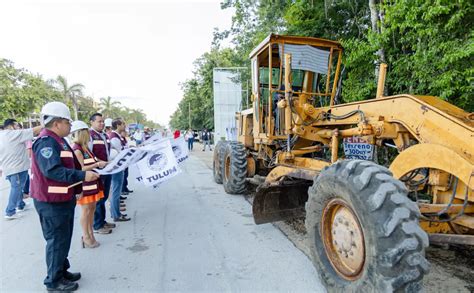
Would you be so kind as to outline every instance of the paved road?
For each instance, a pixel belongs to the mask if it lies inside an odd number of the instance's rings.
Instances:
[[[225,291],[275,291],[325,292],[311,263],[279,230],[269,224],[257,226],[253,222],[250,205],[240,196],[232,196],[224,193],[222,186],[214,183],[207,162],[199,148],[183,167],[183,173],[164,184],[157,191],[136,185],[131,185],[135,191],[127,201],[128,213],[132,218],[132,222],[120,223],[111,235],[99,235],[98,239],[102,245],[96,249],[81,249],[79,241],[81,233],[77,217],[81,207],[76,207],[76,223],[70,257],[73,271],[81,271],[83,278],[79,282],[81,292],[204,291],[208,292]],[[23,292],[44,291],[42,281],[45,272],[44,253],[44,242],[36,212],[30,209],[21,220],[8,221],[0,220],[1,281],[0,292],[25,291]],[[0,206],[3,216],[8,188],[5,181],[0,181]]]

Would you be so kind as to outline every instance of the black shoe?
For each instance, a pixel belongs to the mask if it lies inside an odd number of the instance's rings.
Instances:
[[[122,196],[120,196],[120,200],[126,200],[127,198],[128,197]]]
[[[125,191],[123,191],[122,190],[121,195],[128,195],[129,193]]]
[[[120,200],[120,204],[126,203],[124,201],[124,200]]]
[[[68,280],[72,282],[79,281],[77,280],[81,279],[81,274],[80,272],[76,273],[72,273],[68,271],[67,270],[64,274],[64,278],[67,280]]]
[[[75,291],[78,289],[79,285],[76,283],[63,278],[63,279],[56,284],[56,286],[52,287],[46,287],[47,291],[58,292],[62,292]]]
[[[128,189],[124,190],[129,193],[133,193],[135,191]]]

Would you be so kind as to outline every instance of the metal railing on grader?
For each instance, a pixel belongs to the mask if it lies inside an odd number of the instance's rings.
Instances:
[[[238,125],[238,142],[219,141],[214,153],[214,178],[217,183],[223,183],[226,192],[232,194],[244,194],[249,183],[258,184],[253,202],[254,221],[259,224],[288,219],[304,218],[310,244],[312,261],[329,291],[340,292],[357,292],[418,291],[422,289],[422,279],[429,269],[429,264],[425,257],[425,249],[430,242],[473,244],[474,224],[474,116],[436,97],[405,94],[383,97],[386,65],[381,64],[376,98],[370,100],[341,104],[337,103],[341,85],[340,74],[343,48],[338,42],[314,38],[276,35],[271,34],[250,54],[252,73],[252,108],[237,113]]]

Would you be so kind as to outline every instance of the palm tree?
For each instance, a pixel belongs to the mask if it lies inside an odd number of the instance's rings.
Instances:
[[[55,81],[56,86],[63,96],[65,102],[71,101],[73,106],[75,120],[79,119],[78,118],[78,98],[83,95],[83,90],[85,87],[84,85],[79,83],[73,84],[69,86],[67,81],[65,77],[60,75],[59,75]]]
[[[132,109],[130,113],[132,117],[135,121],[137,123],[142,123],[146,121],[146,116],[142,109]]]
[[[99,106],[101,107],[102,113],[104,116],[111,117],[113,112],[114,112],[114,108],[116,108],[120,107],[120,102],[116,101],[112,101],[112,99],[109,95],[107,98],[100,98],[100,101]]]

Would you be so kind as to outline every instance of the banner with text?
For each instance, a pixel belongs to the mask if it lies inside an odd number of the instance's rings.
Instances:
[[[145,157],[136,163],[137,166],[140,173],[140,177],[137,180],[148,186],[155,186],[175,176],[181,172],[178,166],[177,161],[172,149],[170,141],[167,139],[142,147],[145,149],[150,149]]]

